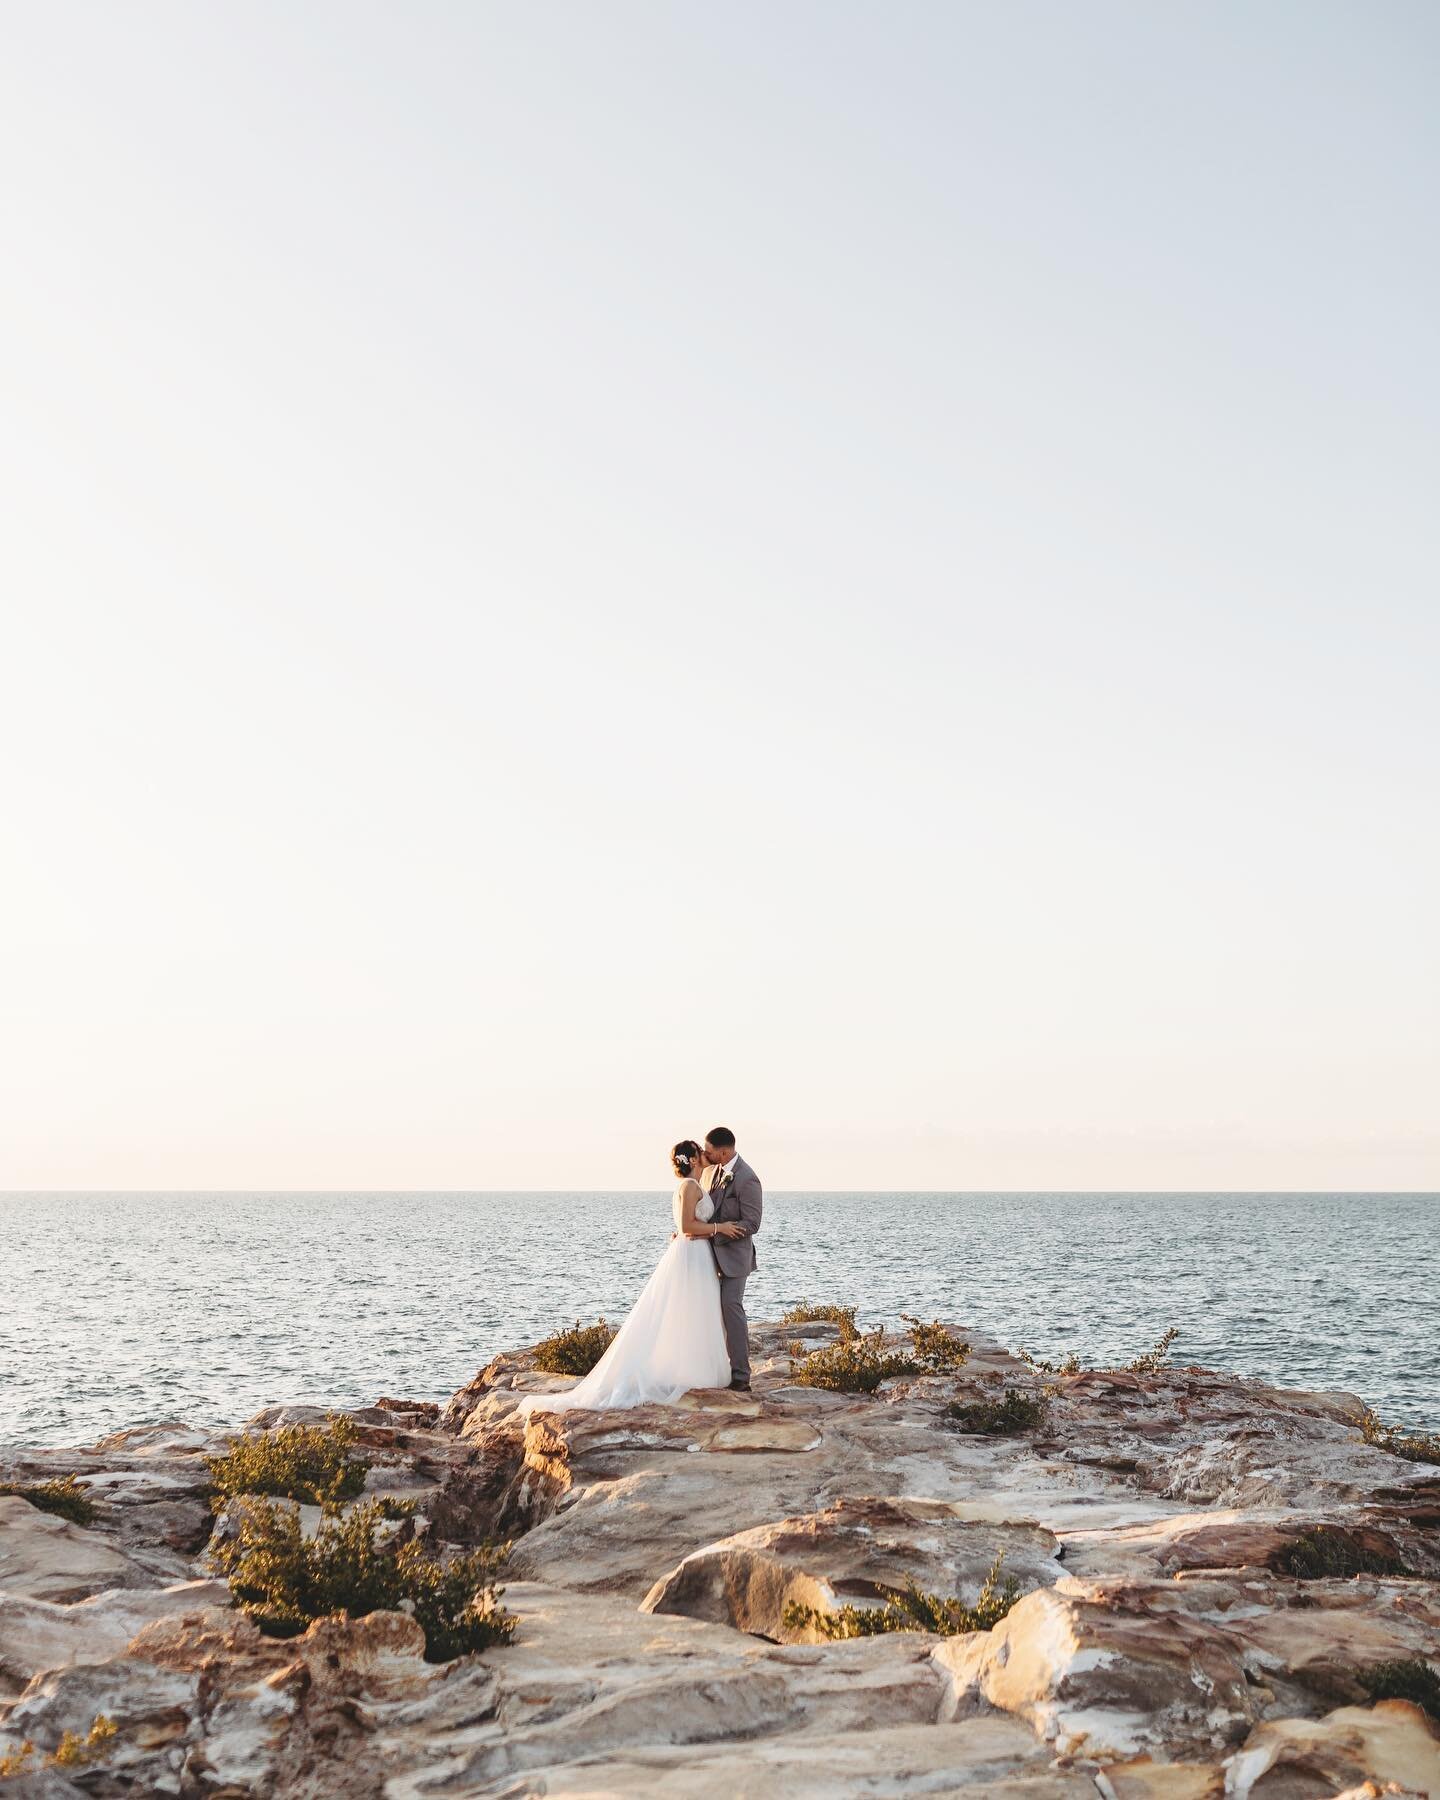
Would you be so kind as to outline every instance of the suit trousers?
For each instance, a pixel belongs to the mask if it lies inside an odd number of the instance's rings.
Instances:
[[[720,1274],[722,1319],[733,1379],[748,1383],[751,1378],[747,1317],[744,1306],[744,1294],[749,1275],[748,1271],[739,1275]]]

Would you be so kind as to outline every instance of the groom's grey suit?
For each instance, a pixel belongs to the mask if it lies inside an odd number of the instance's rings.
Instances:
[[[757,1265],[753,1241],[761,1226],[763,1211],[763,1190],[758,1176],[742,1158],[737,1157],[731,1180],[722,1184],[722,1168],[712,1165],[707,1171],[706,1189],[714,1203],[714,1222],[738,1222],[746,1228],[746,1236],[738,1239],[711,1238],[710,1243],[720,1276],[722,1316],[733,1379],[749,1383],[751,1375],[748,1338],[748,1322],[744,1306],[744,1292],[748,1277]]]

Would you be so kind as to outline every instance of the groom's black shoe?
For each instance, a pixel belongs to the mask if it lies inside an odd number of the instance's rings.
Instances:
[[[736,1378],[731,1380],[727,1388],[731,1391],[750,1391],[751,1387],[750,1382]]]

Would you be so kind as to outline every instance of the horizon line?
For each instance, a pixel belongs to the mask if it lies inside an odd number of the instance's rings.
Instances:
[[[1043,1197],[1053,1195],[1109,1195],[1131,1197],[1368,1196],[1440,1199],[1440,1189],[1389,1189],[1373,1187],[1293,1188],[1214,1187],[1181,1189],[1098,1187],[1048,1188],[926,1188],[914,1187],[794,1188],[777,1186],[766,1191],[773,1194],[889,1196],[898,1195]],[[142,1196],[225,1197],[234,1195],[361,1198],[416,1195],[476,1196],[555,1195],[585,1194],[613,1196],[650,1195],[659,1189],[624,1187],[591,1188],[523,1187],[475,1188],[424,1187],[410,1188],[266,1188],[251,1186],[227,1188],[53,1188],[43,1187],[0,1189],[0,1199],[36,1196]]]

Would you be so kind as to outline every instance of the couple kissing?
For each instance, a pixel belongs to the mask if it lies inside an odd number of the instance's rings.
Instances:
[[[761,1179],[738,1153],[734,1131],[716,1126],[703,1141],[686,1138],[674,1144],[669,1157],[677,1182],[671,1205],[674,1232],[651,1277],[600,1362],[577,1385],[561,1394],[532,1395],[522,1402],[522,1412],[623,1408],[649,1404],[669,1404],[691,1389],[714,1388],[749,1391],[751,1374],[744,1289],[757,1264],[754,1243],[764,1217]]]

